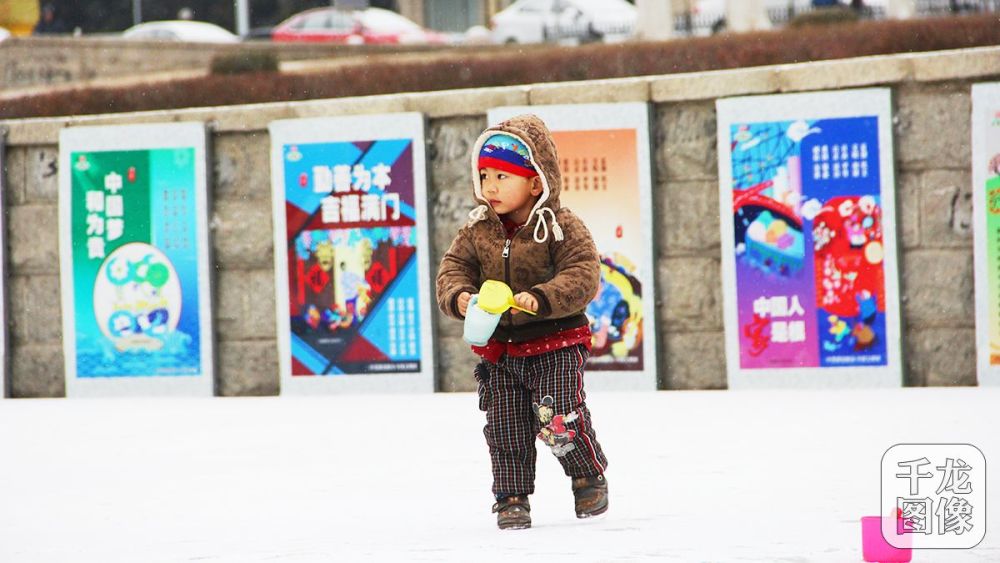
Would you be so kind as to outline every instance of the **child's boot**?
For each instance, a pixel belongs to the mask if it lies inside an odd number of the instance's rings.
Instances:
[[[603,475],[574,478],[572,482],[572,488],[575,500],[575,510],[578,518],[586,518],[604,513],[608,508],[608,490],[607,481]]]
[[[492,512],[497,513],[497,524],[500,529],[522,529],[531,527],[530,506],[526,495],[511,495],[497,501],[493,506]]]

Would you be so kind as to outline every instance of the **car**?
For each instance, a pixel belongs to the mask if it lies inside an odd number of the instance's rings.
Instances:
[[[12,35],[8,30],[2,27],[0,27],[0,41],[2,41],[8,38]]]
[[[275,27],[271,34],[271,40],[282,42],[323,42],[358,45],[363,44],[432,44],[441,45],[449,43],[448,37],[441,33],[423,28],[412,21],[394,12],[378,8],[356,9],[333,7],[325,7],[304,11],[289,18]]]
[[[239,43],[239,37],[226,29],[207,22],[180,20],[164,20],[147,22],[136,25],[124,31],[121,36],[126,39],[133,40],[172,41],[214,43]]]
[[[619,42],[632,38],[635,34],[637,17],[635,7],[624,0],[518,0],[491,18],[491,31],[494,42],[500,44],[552,42],[566,44],[576,44],[594,41]]]

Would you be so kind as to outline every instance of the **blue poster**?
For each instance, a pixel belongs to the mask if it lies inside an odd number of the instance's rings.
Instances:
[[[885,255],[878,118],[874,116],[731,124],[730,135],[734,237],[732,244],[735,267],[740,369],[751,369],[865,366],[887,366]]]
[[[412,139],[384,139],[380,140],[282,144],[288,284],[291,377],[421,372],[421,328],[419,302],[417,226]]]

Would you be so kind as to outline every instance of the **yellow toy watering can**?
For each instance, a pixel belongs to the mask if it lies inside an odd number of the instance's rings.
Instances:
[[[511,308],[533,315],[537,314],[516,305],[511,288],[503,282],[495,280],[486,280],[481,287],[478,296],[478,306],[487,312],[496,315],[502,314]]]

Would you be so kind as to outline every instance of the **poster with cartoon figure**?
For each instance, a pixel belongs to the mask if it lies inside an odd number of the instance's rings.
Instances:
[[[272,169],[280,356],[283,394],[347,390],[434,390],[428,283],[423,118],[419,113],[390,115],[277,121],[269,125],[272,137]]]
[[[889,91],[871,90],[726,99],[717,101],[725,318],[729,387],[784,385],[797,386],[900,386],[897,267],[895,257],[894,189]]]
[[[60,133],[60,243],[67,396],[141,394],[213,395],[213,373],[207,227],[206,138],[202,123],[70,128]]]
[[[599,292],[586,309],[592,333],[592,354],[587,364],[588,386],[625,389],[656,389],[655,286],[653,282],[652,208],[648,105],[643,103],[616,103],[491,108],[487,119],[492,124],[521,113],[535,113],[546,123],[556,144],[562,181],[560,202],[582,218],[590,231],[601,256],[601,280]]]
[[[1000,83],[974,84],[972,90],[972,189],[974,205],[976,330],[977,338],[977,376],[980,385],[1000,385]]]

